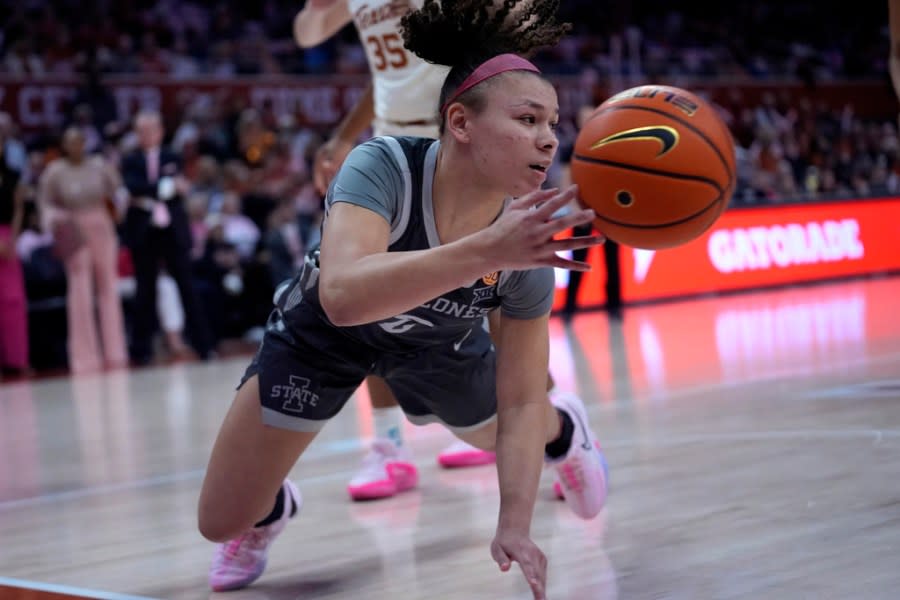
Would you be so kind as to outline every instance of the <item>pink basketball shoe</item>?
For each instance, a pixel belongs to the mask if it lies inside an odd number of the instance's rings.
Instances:
[[[477,466],[496,463],[496,456],[495,452],[483,450],[469,444],[461,440],[457,440],[439,453],[437,459],[439,464],[446,468],[457,468]]]
[[[403,447],[399,447],[390,440],[384,439],[377,439],[373,441],[371,450],[364,459],[362,468],[357,472],[348,484],[348,492],[353,500],[368,500],[386,498],[415,487],[418,482],[418,472],[409,455],[408,451]]]
[[[213,591],[226,591],[239,589],[248,586],[262,574],[266,566],[268,549],[276,537],[283,531],[289,520],[298,514],[302,504],[302,497],[296,486],[290,480],[285,480],[283,486],[287,495],[293,500],[293,504],[286,498],[284,510],[280,518],[269,525],[253,528],[237,538],[217,546],[209,573],[209,584]],[[296,506],[296,511],[291,515],[292,506]]]
[[[584,519],[590,519],[596,516],[604,506],[607,493],[607,465],[596,437],[590,429],[584,404],[575,394],[557,393],[551,396],[551,401],[554,406],[566,412],[572,420],[574,427],[571,445],[567,454],[559,459],[548,461],[557,471],[559,488],[567,503],[575,514]]]

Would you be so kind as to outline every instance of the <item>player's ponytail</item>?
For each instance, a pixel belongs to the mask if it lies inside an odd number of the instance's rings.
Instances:
[[[555,21],[559,0],[506,0],[493,4],[487,0],[425,0],[423,7],[404,16],[400,23],[406,48],[427,62],[452,67],[442,87],[439,104],[442,130],[444,111],[449,104],[457,101],[477,111],[481,109],[484,101],[482,81],[502,72],[513,70],[538,71],[535,67],[521,57],[530,55],[540,48],[554,45],[570,28],[569,24]]]

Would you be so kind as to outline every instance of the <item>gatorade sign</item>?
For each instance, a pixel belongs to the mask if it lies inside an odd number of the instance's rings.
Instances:
[[[763,270],[773,268],[786,268],[791,266],[863,259],[866,251],[859,237],[860,229],[859,222],[854,218],[845,218],[840,221],[828,220],[822,222],[814,221],[804,223],[718,230],[709,237],[707,247],[709,259],[719,273],[732,273],[749,270]]]
[[[622,247],[620,253],[623,299],[627,302],[781,285],[881,272],[900,271],[900,197],[788,206],[728,210],[705,235],[686,245],[672,249],[652,251]],[[584,278],[578,304],[585,307],[602,305],[605,300],[602,291],[605,274],[602,253],[591,250],[588,259],[594,270]],[[555,308],[562,308],[564,291],[558,288]]]
[[[900,200],[894,198],[808,205],[795,205],[757,209],[732,210],[725,213],[711,230],[699,239],[677,248],[654,252],[622,248],[623,298],[629,301],[747,288],[752,288],[887,271],[900,270]]]

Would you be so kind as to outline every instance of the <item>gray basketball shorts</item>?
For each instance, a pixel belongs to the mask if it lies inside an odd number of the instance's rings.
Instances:
[[[254,375],[258,376],[263,424],[296,431],[309,432],[317,431],[340,411],[368,374],[383,376],[408,419],[415,424],[440,423],[457,433],[481,428],[496,418],[495,354],[488,332],[477,326],[457,349],[453,341],[412,352],[383,352],[364,344],[327,322],[312,305],[302,302],[287,311],[277,309],[271,314],[262,343],[241,380],[241,386]]]

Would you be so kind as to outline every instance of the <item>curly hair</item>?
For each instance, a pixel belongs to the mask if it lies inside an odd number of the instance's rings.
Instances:
[[[572,26],[567,23],[559,23],[555,20],[560,0],[465,0],[426,0],[422,8],[408,13],[401,19],[401,29],[406,48],[427,62],[451,67],[442,87],[438,106],[443,106],[446,100],[479,65],[497,55],[508,53],[530,56],[541,48],[555,45]],[[476,86],[455,99],[477,111],[483,106],[483,86]],[[443,115],[441,115],[441,131],[443,131]]]

